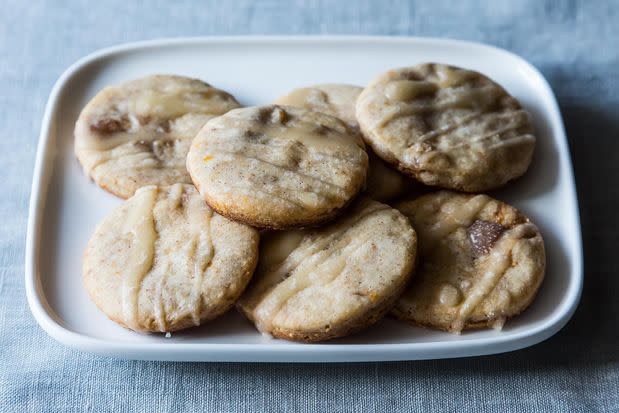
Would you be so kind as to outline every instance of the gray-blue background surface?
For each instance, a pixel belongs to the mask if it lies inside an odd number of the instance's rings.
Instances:
[[[131,411],[150,412],[179,411],[388,411],[393,410],[530,412],[551,411],[574,412],[619,411],[619,269],[617,212],[619,199],[619,2],[615,1],[490,1],[484,4],[469,0],[455,1],[280,1],[195,2],[185,1],[82,1],[0,0],[0,213],[0,412]],[[498,356],[438,361],[337,365],[187,364],[121,361],[82,354],[57,344],[39,328],[28,310],[24,291],[23,262],[27,209],[36,145],[45,102],[55,80],[75,60],[99,48],[129,41],[171,36],[220,35],[229,34],[369,34],[449,37],[485,42],[511,50],[535,64],[549,80],[561,105],[572,151],[580,199],[585,250],[585,287],[580,307],[567,327],[553,338],[532,348]]]

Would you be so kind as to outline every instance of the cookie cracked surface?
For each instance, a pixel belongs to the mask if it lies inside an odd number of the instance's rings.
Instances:
[[[415,276],[407,290],[398,301],[392,312],[398,318],[421,325],[457,333],[465,329],[493,326],[501,328],[506,319],[517,315],[527,308],[535,296],[544,276],[545,266],[545,253],[543,240],[536,226],[525,216],[513,207],[484,195],[470,195],[441,191],[412,200],[399,202],[394,206],[410,219],[419,236],[419,259]]]
[[[374,323],[387,312],[404,289],[414,267],[417,241],[415,232],[406,218],[395,209],[367,198],[362,198],[356,202],[346,214],[327,226],[313,230],[293,230],[268,233],[262,237],[259,264],[250,286],[237,305],[244,315],[253,322],[260,331],[281,338],[308,342],[325,340],[350,334]]]
[[[368,159],[362,140],[358,133],[341,120],[319,112],[285,106],[270,105],[233,110],[208,122],[193,141],[187,159],[187,167],[194,183],[207,203],[221,214],[256,227],[277,229],[317,225],[333,218],[361,191],[367,173]]]
[[[176,183],[192,183],[184,163],[192,139],[208,120],[240,106],[232,96],[199,80],[179,76],[163,75],[154,75],[105,88],[92,99],[81,112],[75,127],[75,152],[86,174],[105,190],[123,198],[128,198],[142,185],[170,185]]]
[[[480,73],[442,64],[427,63],[407,68],[391,70],[380,76],[364,89],[357,101],[356,114],[365,140],[382,159],[425,184],[469,192],[479,192],[499,187],[525,173],[531,161],[535,143],[532,126],[528,115],[516,100],[499,85]]]
[[[88,243],[83,262],[83,276],[86,290],[99,309],[115,322],[138,332],[168,332],[198,325],[223,313],[231,307],[249,282],[257,262],[259,236],[255,229],[229,220],[219,215],[206,206],[193,186],[181,184],[165,187],[147,186],[139,189],[134,196],[115,209],[97,228]]]

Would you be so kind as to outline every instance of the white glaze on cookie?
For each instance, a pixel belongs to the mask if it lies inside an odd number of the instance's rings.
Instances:
[[[472,192],[480,191],[498,187],[523,174],[529,166],[532,156],[535,140],[528,114],[520,107],[519,103],[497,84],[479,73],[440,64],[423,64],[417,66],[389,71],[376,79],[364,90],[357,100],[356,113],[365,140],[381,158],[426,184]]]
[[[131,196],[138,187],[152,184],[161,185],[191,182],[185,167],[185,158],[192,139],[208,120],[240,105],[232,96],[201,81],[182,77],[157,75],[147,77],[104,89],[87,104],[78,118],[75,129],[75,152],[85,171],[94,181],[105,189],[124,198]]]
[[[505,232],[488,255],[482,258],[486,262],[481,265],[485,270],[481,278],[467,294],[466,298],[460,306],[456,316],[452,323],[450,329],[454,331],[461,331],[465,326],[470,316],[479,304],[497,285],[500,280],[505,274],[511,262],[511,251],[516,243],[524,237],[533,235],[537,232],[537,228],[532,224],[527,223],[519,225]],[[509,306],[509,291],[503,290],[498,292],[499,296],[498,304],[500,308]]]
[[[353,127],[358,127],[355,115],[355,104],[357,99],[363,88],[357,86],[342,84],[326,84],[322,85],[315,85],[303,88],[296,89],[286,95],[279,97],[274,103],[282,105],[298,107],[321,112],[334,116],[346,122]]]
[[[288,94],[277,99],[274,103],[319,111],[338,118],[348,123],[353,129],[360,130],[355,114],[355,107],[356,101],[363,88],[356,86],[341,84],[327,84],[325,85],[316,85],[294,90]],[[365,191],[366,195],[381,202],[385,202],[404,195],[414,190],[414,181],[393,168],[388,166],[367,147],[369,157],[369,167]]]
[[[239,307],[260,331],[279,337],[310,341],[322,340],[346,334],[376,320],[389,303],[395,300],[409,278],[414,263],[416,246],[416,236],[408,221],[399,213],[386,205],[364,198],[353,207],[349,214],[320,229],[295,231],[288,234],[275,232],[263,236],[260,262],[253,282],[239,302]]]
[[[166,187],[147,186],[139,189],[134,196],[119,207],[97,228],[88,245],[84,260],[84,279],[87,290],[97,306],[113,320],[136,331],[172,331],[197,325],[220,314],[229,308],[240,294],[249,280],[257,261],[258,233],[253,229],[220,216],[206,206],[193,186],[182,184]]]
[[[157,236],[153,216],[153,211],[158,191],[157,187],[144,187],[135,196],[136,200],[134,208],[127,215],[125,229],[127,236],[131,239],[130,244],[131,252],[129,256],[122,285],[122,303],[124,322],[132,328],[138,328],[138,299],[140,286],[145,275],[151,269],[153,262],[155,243]]]
[[[205,199],[214,209],[223,214],[258,227],[283,228],[314,224],[328,219],[336,214],[360,191],[365,179],[368,161],[360,136],[339,119],[320,113],[296,108],[272,105],[268,106],[234,110],[225,115],[210,121],[194,140],[187,161],[187,167],[194,182]]]
[[[398,317],[414,323],[459,333],[463,329],[494,325],[499,328],[507,318],[518,314],[527,307],[535,295],[544,275],[545,257],[543,241],[536,227],[513,207],[484,195],[468,195],[442,191],[408,201],[403,201],[395,205],[401,211],[409,217],[419,236],[420,250],[418,269],[410,286],[400,299],[392,312]]]

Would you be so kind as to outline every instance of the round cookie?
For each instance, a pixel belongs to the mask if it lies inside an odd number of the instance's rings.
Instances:
[[[521,107],[517,100],[511,96],[500,86],[480,73],[442,64],[427,63],[411,67],[388,71],[373,81],[359,96],[356,106],[356,114],[365,140],[382,159],[425,184],[469,192],[483,191],[499,187],[525,173],[531,161],[535,143],[532,126],[528,115]]]
[[[233,110],[208,122],[193,141],[187,159],[187,167],[194,183],[207,203],[220,214],[257,227],[277,229],[315,225],[334,218],[360,191],[365,181],[368,161],[362,140],[358,133],[341,120],[323,113],[285,106],[272,105]]]
[[[544,277],[545,265],[545,253],[543,239],[536,226],[525,216],[513,207],[485,195],[472,195],[441,191],[399,203],[394,206],[410,219],[419,236],[419,260],[415,277],[392,311],[398,318],[417,324],[458,333],[464,329],[493,326],[501,328],[506,319],[517,315],[526,309],[533,299]]]
[[[275,100],[275,104],[298,107],[321,112],[337,117],[352,126],[357,126],[357,122],[355,114],[355,103],[363,88],[358,86],[343,84],[321,84],[302,88],[296,89],[286,95],[282,96]]]
[[[318,111],[337,117],[356,129],[360,129],[355,114],[355,103],[363,88],[357,86],[342,84],[322,84],[296,89],[286,95],[282,96],[275,101],[276,104],[298,107]],[[388,201],[403,195],[410,191],[414,185],[412,180],[390,167],[370,151],[368,151],[369,159],[369,166],[365,192],[369,197],[382,202]]]
[[[395,209],[367,198],[361,198],[346,214],[327,226],[313,230],[293,230],[267,233],[262,236],[259,264],[250,286],[237,304],[242,313],[255,324],[259,331],[279,338],[309,342],[320,341],[351,334],[377,321],[387,312],[404,289],[412,273],[416,251],[416,234],[407,219]]]
[[[242,293],[250,279],[257,262],[259,235],[255,229],[229,220],[213,212],[203,201],[192,185],[176,184],[168,187],[146,186],[138,189],[134,195],[111,213],[97,228],[88,243],[83,262],[83,274],[86,290],[99,309],[115,322],[138,332],[168,332],[198,325],[227,311]]]
[[[208,120],[240,106],[232,96],[199,80],[178,76],[154,75],[103,89],[82,110],[75,127],[75,152],[86,174],[105,190],[123,198],[128,198],[142,185],[170,185],[176,183],[191,183],[184,163],[192,139]]]

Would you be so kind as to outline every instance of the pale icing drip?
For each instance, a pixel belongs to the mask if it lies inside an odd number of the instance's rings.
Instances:
[[[505,290],[500,290],[502,291],[498,291],[497,303],[498,307],[506,307],[510,304],[511,300],[511,295],[509,291]]]
[[[416,142],[422,142],[434,139],[443,135],[446,135],[464,126],[468,123],[472,121],[477,119],[485,113],[482,112],[474,112],[462,118],[459,122],[446,126],[437,129],[431,130],[423,135],[416,139]]]
[[[281,107],[256,110],[257,116],[251,120],[232,113],[213,120],[208,127],[217,137],[213,139],[205,139],[201,149],[206,170],[211,171],[225,163],[238,165],[245,164],[252,170],[259,170],[261,173],[247,174],[237,168],[228,175],[225,181],[217,183],[218,189],[224,194],[256,196],[284,201],[294,209],[323,208],[326,203],[342,206],[351,193],[351,182],[359,182],[365,172],[360,166],[368,161],[361,139],[341,122],[336,122],[330,127],[322,126],[316,122],[304,121],[304,115],[289,114]],[[352,167],[360,179],[353,180],[349,171]]]
[[[528,223],[519,225],[509,230],[505,231],[496,243],[492,251],[487,255],[480,259],[480,265],[486,268],[486,269],[479,282],[476,283],[471,290],[467,292],[467,296],[458,311],[449,329],[455,332],[459,332],[464,328],[469,317],[481,302],[496,286],[511,264],[511,251],[517,241],[522,238],[525,234],[532,231],[535,227],[532,224]]]
[[[343,248],[334,248],[322,249],[307,258],[297,266],[286,280],[277,285],[271,293],[260,304],[255,310],[257,328],[261,331],[270,331],[272,327],[272,322],[282,308],[291,297],[311,286],[328,284],[337,278],[344,270],[347,264],[347,257],[354,254],[358,250],[366,245],[366,241],[362,240],[358,242],[351,242]]]
[[[171,268],[171,261],[167,260],[162,260],[165,267],[162,272],[163,275],[156,284],[156,295],[158,299],[153,311],[155,320],[159,327],[159,331],[167,331],[167,325],[165,307],[164,296],[166,292],[166,279],[165,275],[170,274]],[[179,208],[183,191],[183,185],[177,184],[172,186],[169,190],[168,198],[171,200],[173,208]]]
[[[163,127],[155,122],[152,124],[141,125],[134,115],[129,115],[128,117],[131,123],[130,129],[103,136],[89,133],[82,133],[81,139],[75,141],[76,148],[95,151],[101,153],[106,153],[110,156],[109,152],[118,149],[124,148],[125,153],[133,148],[143,149],[151,147],[167,142],[176,142],[178,140],[191,140],[204,124],[215,115],[199,114],[189,113],[182,116],[175,118],[169,122],[166,119],[161,121],[168,124],[168,129],[163,129]]]
[[[184,187],[183,184],[175,184],[169,188],[169,198],[171,201],[174,208],[178,208],[181,206],[182,196],[184,191]]]
[[[336,153],[346,149],[354,148],[355,150],[363,146],[360,141],[351,137],[345,129],[340,130],[330,129],[326,129],[315,123],[304,121],[297,118],[293,120],[288,117],[291,116],[282,109],[277,106],[272,112],[270,121],[260,123],[259,126],[253,129],[251,133],[264,136],[270,140],[292,140],[300,143],[307,147],[314,148],[318,150],[329,150]],[[219,123],[222,128],[237,129],[242,126],[231,116],[219,118]]]
[[[535,136],[531,134],[525,134],[510,138],[501,140],[486,147],[490,150],[505,147],[522,145],[537,141],[536,140]]]
[[[514,115],[514,118],[504,127],[499,129],[493,130],[486,134],[455,144],[453,142],[449,142],[448,148],[453,149],[464,147],[472,147],[489,139],[503,135],[522,127],[525,123],[526,113],[522,110],[516,113],[521,115],[519,116]],[[535,137],[531,134],[523,134],[501,139],[497,142],[495,142],[490,146],[495,148],[503,146],[514,145],[535,141]]]
[[[419,227],[419,234],[422,239],[420,245],[425,251],[431,251],[438,242],[460,227],[468,227],[482,209],[486,206],[490,199],[487,195],[476,195],[463,205],[448,212],[444,219],[435,222],[430,226],[426,228]]]
[[[261,268],[260,272],[264,273],[261,283],[255,288],[267,291],[260,299],[253,310],[255,323],[259,331],[270,331],[274,319],[289,299],[310,286],[327,284],[337,278],[346,267],[348,256],[352,255],[366,244],[366,240],[354,241],[346,241],[345,236],[355,225],[371,215],[389,207],[381,204],[373,204],[364,209],[358,214],[340,223],[337,230],[327,236],[317,239],[311,239],[312,242],[304,242],[305,237],[298,242],[298,246],[281,263],[269,268]]]
[[[387,84],[385,88],[385,94],[390,101],[409,101],[421,96],[431,94],[437,91],[438,87],[434,83],[425,81],[405,80],[396,80]]]
[[[287,95],[278,98],[275,102],[277,104],[303,108],[321,112],[334,116],[348,123],[351,127],[358,128],[358,123],[355,114],[355,104],[357,99],[363,88],[356,86],[350,85],[324,84],[294,90]]]
[[[153,312],[155,320],[158,326],[160,331],[167,331],[167,323],[165,313],[165,306],[163,297],[165,290],[165,284],[166,278],[162,276],[158,283],[157,281],[155,294],[158,299],[154,306]],[[169,265],[167,265],[166,272],[169,271]]]
[[[346,260],[341,258],[332,260],[324,257],[329,253],[324,252],[320,252],[315,255],[310,257],[300,266],[295,269],[292,275],[275,287],[274,293],[272,293],[256,308],[255,312],[258,330],[263,331],[270,331],[272,327],[272,323],[279,311],[292,296],[305,289],[311,285],[315,284],[319,275],[329,275],[331,281],[345,268]],[[325,258],[324,262],[320,264],[321,258]]]
[[[147,89],[142,91],[130,101],[129,107],[132,112],[143,115],[151,115],[168,119],[175,118],[191,112],[197,113],[216,114],[224,113],[230,106],[230,102],[221,98],[221,92],[211,88],[205,91],[199,92],[188,91],[179,90],[172,93],[168,91],[164,92],[153,89]]]
[[[310,88],[303,88],[295,90],[286,96],[284,100],[286,105],[297,107],[302,107],[315,110],[329,108],[328,95],[324,92],[316,88],[308,87]]]
[[[450,88],[459,86],[463,84],[469,80],[473,76],[472,72],[451,67],[443,66],[442,69],[437,71],[437,74],[439,78],[439,82],[440,87],[445,88]]]
[[[499,331],[502,330],[506,321],[506,318],[504,317],[500,317],[495,320],[494,321],[491,326],[494,329]]]
[[[213,150],[217,155],[220,160],[225,160],[232,161],[236,159],[248,161],[261,164],[266,173],[274,169],[284,174],[293,174],[306,179],[314,185],[319,187],[326,192],[325,194],[314,192],[315,196],[321,198],[331,198],[336,199],[343,196],[344,188],[335,183],[327,181],[319,177],[302,172],[298,169],[263,159],[259,155],[255,155],[251,149],[247,148],[247,150],[240,152],[235,151],[234,149],[228,150],[222,145]],[[297,190],[302,188],[295,187],[289,187],[287,188],[282,186],[283,189]],[[307,192],[312,192],[307,188],[303,188]]]
[[[143,78],[120,86],[106,88],[89,103],[76,125],[76,131],[81,128],[80,139],[75,140],[76,148],[97,151],[108,151],[120,146],[139,142],[148,143],[163,139],[173,139],[174,135],[186,139],[192,137],[208,119],[226,112],[233,108],[238,107],[238,103],[227,93],[199,82],[197,84],[188,80],[158,80],[154,78]],[[109,133],[92,133],[91,127],[101,121],[115,122],[123,126]]]
[[[461,293],[457,288],[450,284],[444,284],[441,288],[439,292],[439,300],[440,304],[445,305],[451,307],[455,306],[459,304],[461,300]]]
[[[81,140],[76,140],[75,142],[76,148],[98,151],[109,151],[121,145],[126,144],[131,141],[147,140],[150,141],[160,137],[155,134],[149,133],[140,133],[118,132],[112,135],[101,138],[95,135],[84,134]]]
[[[202,302],[203,291],[202,291],[205,273],[213,258],[215,253],[211,235],[211,221],[213,213],[210,208],[205,208],[203,201],[199,196],[189,197],[186,207],[186,214],[189,220],[190,235],[191,239],[190,244],[194,263],[193,274],[193,286],[191,291],[192,315],[193,321],[195,325],[199,325]]]
[[[126,325],[134,329],[139,329],[138,314],[138,302],[141,283],[144,277],[152,267],[155,249],[156,233],[153,211],[158,191],[157,187],[144,187],[137,191],[134,197],[134,204],[131,209],[124,224],[126,234],[131,238],[131,251],[122,282],[122,303],[123,317]]]
[[[486,144],[484,147],[488,149],[497,149],[502,147],[522,145],[523,144],[527,144],[535,141],[535,137],[533,135],[529,134],[518,135],[506,138],[500,138],[500,135],[517,128],[505,128],[505,129],[488,134],[473,140],[462,142],[458,144],[448,143],[444,145],[444,149],[453,149],[477,147],[482,143],[494,137],[498,138],[498,140],[490,144]]]
[[[439,113],[454,109],[468,109],[477,112],[485,112],[495,104],[500,97],[505,93],[496,86],[488,86],[472,89],[458,89],[457,92],[451,91],[442,92],[438,90],[435,95],[434,101],[430,101],[421,99],[415,99],[421,95],[414,96],[414,93],[422,93],[422,88],[418,88],[418,90],[411,86],[411,91],[407,92],[404,88],[396,94],[397,86],[392,89],[396,89],[391,92],[394,96],[399,96],[403,99],[392,99],[399,104],[384,112],[382,117],[373,125],[373,128],[379,128],[398,118],[423,114]],[[385,89],[385,94],[391,88],[388,86],[396,82],[390,82]],[[431,93],[426,89],[423,94]],[[399,82],[412,82],[410,81],[396,81]],[[428,82],[418,82],[425,83],[435,84]],[[427,86],[423,86],[423,88],[430,88]]]

